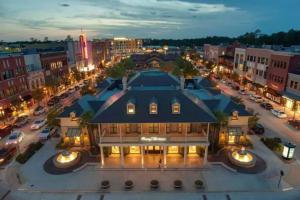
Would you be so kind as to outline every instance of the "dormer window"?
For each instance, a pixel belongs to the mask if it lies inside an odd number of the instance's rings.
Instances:
[[[173,99],[172,102],[172,114],[180,114],[180,104],[178,100],[177,99]]]
[[[232,120],[238,120],[238,111],[233,111],[232,114]]]
[[[135,114],[135,104],[133,100],[130,100],[127,104],[127,114]]]
[[[157,100],[154,98],[152,98],[150,103],[149,106],[149,113],[152,114],[157,114],[158,113],[158,109]]]

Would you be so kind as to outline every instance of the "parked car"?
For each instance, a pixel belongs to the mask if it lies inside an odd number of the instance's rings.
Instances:
[[[256,124],[255,125],[255,126],[249,129],[249,133],[252,134],[258,134],[259,135],[264,134],[265,130],[263,126],[264,125],[262,125],[258,123]]]
[[[288,124],[292,126],[298,130],[300,130],[300,120],[296,120],[290,119],[292,120],[288,120]]]
[[[240,91],[238,90],[240,90],[240,86],[236,84],[232,84],[231,87],[232,89]]]
[[[0,139],[1,139],[10,134],[13,128],[12,125],[1,125],[0,128]]]
[[[272,104],[271,104],[267,102],[262,102],[260,105],[261,107],[267,110],[272,110],[273,108]]]
[[[263,102],[263,98],[260,96],[253,94],[250,95],[250,100],[255,101],[253,102],[259,103]]]
[[[69,87],[68,92],[69,94],[74,93],[76,91],[74,87],[70,88]]]
[[[284,112],[280,110],[276,109],[272,109],[271,111],[273,115],[274,115],[279,118],[283,118],[281,119],[286,118],[287,118],[287,114]]]
[[[17,118],[14,122],[13,124],[15,125],[13,126],[19,128],[23,126],[29,122],[29,118],[28,115],[24,115],[17,117]]]
[[[48,139],[55,134],[57,130],[55,129],[57,128],[51,127],[47,127],[45,128],[40,132],[39,136],[39,140],[46,140]]]
[[[40,115],[46,112],[46,111],[45,107],[39,106],[34,110],[34,113],[33,114],[37,116],[38,115]]]
[[[6,162],[12,159],[10,158],[13,158],[16,153],[17,150],[15,146],[10,146],[12,147],[5,147],[0,149],[0,165],[2,165],[6,163],[8,163]]]
[[[246,93],[247,95],[246,90],[242,89],[240,91],[239,89],[239,94],[244,95],[246,95]]]
[[[7,139],[5,144],[8,145],[14,145],[21,142],[22,141],[24,137],[24,133],[22,131],[16,130],[18,131],[15,131],[9,135],[8,139]]]
[[[59,97],[55,96],[53,97],[49,100],[47,104],[49,107],[53,106],[58,103],[59,103]]]
[[[60,95],[59,98],[60,99],[64,99],[68,97],[69,96],[68,93],[64,93]]]
[[[76,91],[80,90],[80,87],[78,86],[76,86],[74,87]]]
[[[39,119],[35,121],[34,121],[32,125],[31,126],[31,130],[37,130],[44,126],[47,122],[47,120],[45,119]]]
[[[79,83],[78,86],[80,88],[84,87],[86,85],[83,83]]]

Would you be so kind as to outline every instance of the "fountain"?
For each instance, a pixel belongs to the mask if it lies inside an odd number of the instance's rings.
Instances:
[[[245,147],[240,148],[242,149],[230,151],[228,153],[228,157],[231,163],[240,167],[245,167],[247,168],[252,167],[254,166],[256,162],[256,158],[255,155],[245,149]]]
[[[58,168],[67,168],[72,166],[78,163],[80,159],[80,152],[76,151],[70,151],[66,150],[62,152],[57,154],[53,159],[54,165]]]

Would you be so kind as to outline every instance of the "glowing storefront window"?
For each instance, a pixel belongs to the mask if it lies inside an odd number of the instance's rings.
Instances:
[[[292,109],[294,101],[290,99],[286,98],[286,106],[285,104],[286,108],[291,109]]]
[[[120,154],[120,151],[118,146],[112,146],[112,154]]]
[[[189,154],[193,154],[196,153],[196,146],[189,146],[188,152]]]
[[[138,146],[130,146],[130,153],[135,154],[140,154],[140,147]]]
[[[172,154],[179,153],[179,147],[177,146],[169,146],[168,149],[168,153]]]
[[[235,144],[235,135],[229,135],[228,138],[228,144]]]

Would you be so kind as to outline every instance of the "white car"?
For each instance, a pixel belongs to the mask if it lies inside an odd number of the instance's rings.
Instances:
[[[240,91],[239,89],[239,94],[244,95],[246,95],[246,93],[247,95],[246,90],[242,89]]]
[[[262,103],[263,102],[263,98],[257,95],[253,94],[251,95],[250,96],[250,100],[251,100],[257,103]]]
[[[46,112],[46,109],[44,107],[40,106],[38,106],[34,111],[34,113],[32,114],[36,115],[40,115]]]
[[[45,119],[39,119],[35,121],[34,121],[32,125],[31,126],[31,130],[37,130],[44,126],[47,122],[47,120]]]
[[[45,128],[40,132],[39,137],[40,140],[46,140],[50,138],[50,135],[51,137],[54,133],[55,135],[56,129],[53,127],[47,127]]]
[[[69,88],[68,91],[69,94],[74,93],[76,91],[74,86],[73,88]]]
[[[277,117],[282,119],[287,118],[287,114],[284,112],[280,110],[276,109],[272,109],[271,111],[273,115],[275,115]]]
[[[20,143],[23,139],[24,137],[24,133],[21,131],[15,131],[9,135],[8,139],[7,139],[5,144],[8,145],[16,144]]]

